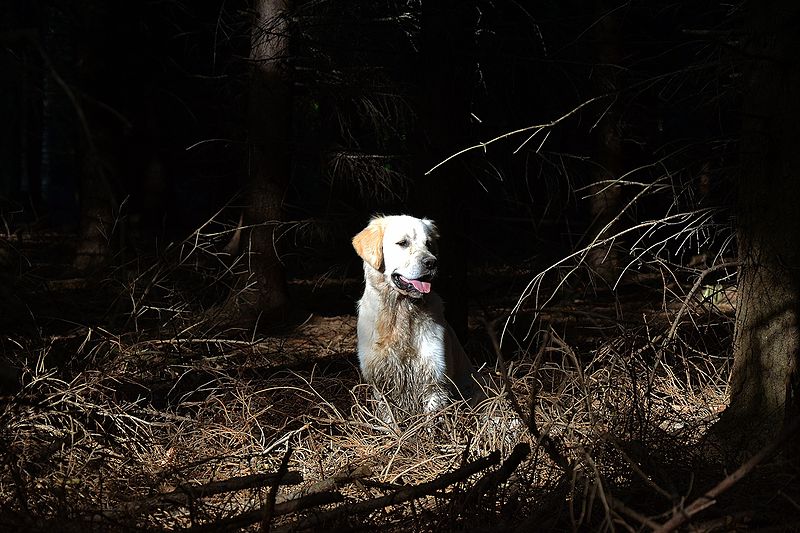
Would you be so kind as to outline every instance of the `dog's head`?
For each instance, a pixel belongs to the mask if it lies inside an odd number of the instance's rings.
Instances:
[[[373,218],[367,227],[353,238],[353,246],[368,267],[383,275],[388,286],[395,291],[413,298],[420,298],[431,290],[431,281],[437,271],[437,259],[435,255],[438,233],[434,224],[431,220],[402,215]]]

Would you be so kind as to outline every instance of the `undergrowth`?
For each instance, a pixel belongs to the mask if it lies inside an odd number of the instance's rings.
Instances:
[[[514,349],[483,344],[492,361],[486,368],[486,399],[476,406],[457,401],[432,417],[420,416],[389,423],[376,416],[368,386],[360,382],[355,360],[355,316],[312,317],[288,331],[270,336],[224,325],[213,308],[200,305],[187,279],[206,284],[205,274],[179,253],[180,260],[157,265],[127,278],[128,319],[111,327],[78,325],[68,333],[29,339],[6,337],[5,364],[16,369],[17,388],[2,398],[1,524],[6,528],[31,530],[272,529],[491,530],[638,530],[657,527],[703,488],[703,471],[720,472],[709,461],[707,431],[725,405],[732,308],[674,286],[639,320],[620,321],[591,343],[572,342],[569,331],[584,317],[567,304],[551,305],[548,316],[526,324],[532,333]],[[471,335],[491,339],[495,322]],[[515,312],[521,321],[526,309],[518,306]],[[219,276],[216,283],[236,286]]]

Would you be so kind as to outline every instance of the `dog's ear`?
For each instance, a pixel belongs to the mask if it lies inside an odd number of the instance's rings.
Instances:
[[[433,240],[438,240],[439,236],[439,232],[435,222],[426,218],[422,219],[423,224],[427,227],[428,231],[428,237]]]
[[[370,221],[369,225],[354,237],[352,241],[353,246],[359,256],[371,266],[377,270],[381,270],[383,266],[383,241],[385,222],[383,218],[375,218]]]

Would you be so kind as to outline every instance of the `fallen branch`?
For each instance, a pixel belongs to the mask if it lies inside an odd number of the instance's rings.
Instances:
[[[403,488],[391,494],[373,499],[342,505],[329,511],[321,512],[291,524],[274,529],[273,531],[280,532],[294,531],[318,527],[324,524],[333,522],[347,515],[372,511],[426,496],[463,480],[476,473],[486,469],[500,462],[500,453],[496,451],[486,456],[452,471],[444,474],[429,482]]]
[[[531,449],[529,443],[521,442],[516,445],[510,454],[503,463],[496,471],[490,472],[481,477],[470,492],[468,499],[471,501],[476,502],[486,494],[508,480],[519,465],[530,453]]]
[[[742,531],[747,529],[748,523],[752,521],[754,516],[754,511],[750,510],[744,510],[709,520],[693,524],[692,529],[695,533],[722,531]],[[800,531],[800,522],[785,522],[781,523],[779,531]],[[768,527],[760,530],[761,532],[769,531]]]
[[[557,441],[549,435],[540,431],[536,419],[536,408],[540,385],[537,382],[531,389],[528,401],[528,410],[529,414],[528,427],[529,432],[537,439],[537,443],[542,446],[547,456],[567,474],[571,476],[575,466],[572,463],[559,448]],[[560,342],[560,339],[550,327],[550,331],[546,332],[536,356],[534,360],[533,374],[538,376],[543,355],[553,339]]]
[[[353,469],[346,469],[329,478],[319,481],[288,496],[276,498],[271,508],[269,502],[260,507],[223,520],[192,527],[188,531],[195,533],[206,531],[220,531],[240,529],[261,521],[263,530],[268,519],[310,508],[343,501],[343,497],[335,489],[342,485],[373,474],[367,466],[361,466]]]
[[[267,503],[262,508],[261,526],[260,530],[265,533],[269,532],[270,527],[274,513],[277,495],[282,478],[288,474],[288,466],[293,450],[291,446],[287,446],[287,449],[283,457],[275,479],[271,487],[267,497]]]
[[[137,501],[127,502],[120,508],[102,512],[102,517],[110,519],[146,513],[156,508],[168,506],[185,506],[197,499],[214,495],[259,487],[270,486],[278,480],[285,485],[293,485],[301,483],[303,479],[300,473],[292,471],[281,477],[278,473],[256,474],[215,481],[200,486],[182,485],[173,491]]]
[[[654,531],[657,533],[667,533],[675,530],[697,513],[715,504],[717,497],[726,491],[748,474],[758,465],[777,451],[800,428],[800,417],[794,419],[788,427],[772,442],[765,446],[737,469],[721,481],[714,487],[703,495],[697,498],[684,509],[677,509],[669,520]]]
[[[637,521],[642,524],[654,529],[660,526],[658,523],[646,516],[628,507],[621,501],[607,493],[606,497],[610,506],[610,509],[616,513],[624,515]]]
[[[238,530],[256,523],[264,522],[267,510],[266,505],[229,518],[192,527],[182,530],[188,533],[196,533],[226,531]],[[323,505],[340,502],[344,499],[338,492],[326,492],[310,494],[297,499],[275,504],[271,511],[272,518]]]
[[[353,468],[351,465],[330,477],[314,483],[295,492],[289,495],[278,497],[276,501],[278,504],[294,500],[314,494],[332,491],[344,485],[352,482],[356,480],[372,476],[372,472],[370,468],[364,465]]]

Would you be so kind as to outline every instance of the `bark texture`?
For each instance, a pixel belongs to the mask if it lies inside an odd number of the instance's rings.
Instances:
[[[621,18],[618,5],[602,0],[596,0],[595,8],[598,19],[595,30],[597,64],[593,70],[593,80],[598,94],[609,96],[601,102],[605,107],[602,115],[595,127],[593,139],[595,168],[592,173],[593,186],[590,191],[590,207],[591,223],[587,235],[589,239],[606,238],[614,233],[617,225],[613,223],[620,210],[621,192],[620,186],[611,182],[620,178],[623,158],[623,148],[620,127],[621,112],[619,102],[621,59]],[[612,242],[592,249],[587,256],[587,261],[595,273],[608,282],[614,282],[619,272],[619,258]]]
[[[289,54],[288,24],[285,15],[288,4],[287,0],[257,0],[256,5],[257,15],[251,39],[251,57],[252,65],[248,111],[250,156],[248,163],[248,178],[247,205],[244,212],[244,223],[247,228],[245,247],[249,253],[248,264],[255,286],[253,291],[245,291],[239,304],[244,317],[283,318],[288,302],[284,271],[277,248],[276,236],[283,218],[283,202],[290,174],[291,160],[290,150],[291,128],[291,82],[287,62]]]
[[[800,308],[800,153],[796,145],[800,133],[800,103],[795,96],[800,83],[800,48],[796,29],[800,19],[800,4],[787,0],[749,6],[748,19],[752,27],[747,37],[743,126],[741,144],[742,167],[738,182],[738,230],[740,269],[734,352],[734,364],[730,381],[730,406],[722,418],[722,427],[739,436],[749,449],[775,437],[788,419],[798,415],[798,361],[800,346],[798,315]]]
[[[421,64],[421,79],[418,96],[419,115],[418,132],[419,152],[417,169],[420,175],[418,183],[420,214],[434,219],[444,238],[440,242],[440,274],[437,279],[437,289],[446,303],[446,317],[460,339],[465,339],[467,332],[467,270],[468,238],[470,215],[467,206],[472,177],[468,173],[468,159],[462,157],[441,167],[426,177],[425,172],[443,159],[467,145],[471,104],[471,91],[475,70],[473,29],[476,25],[476,10],[473,2],[441,0],[436,2],[428,1],[422,3]]]

